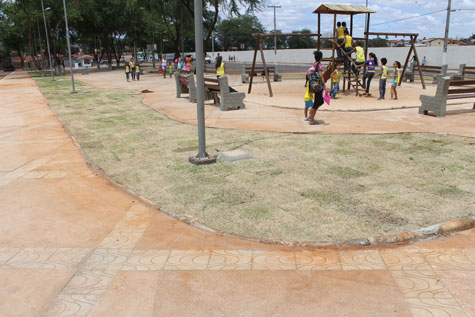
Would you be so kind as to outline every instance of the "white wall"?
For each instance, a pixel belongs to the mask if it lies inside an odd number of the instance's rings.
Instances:
[[[458,68],[459,64],[465,63],[468,66],[475,66],[475,46],[448,46],[447,61],[450,68]],[[304,64],[313,62],[313,56],[312,52],[316,49],[286,49],[277,51],[277,63],[287,63]],[[378,58],[386,57],[390,66],[394,60],[398,60],[403,64],[410,47],[394,47],[392,48],[370,48],[369,52],[374,52]],[[442,47],[418,47],[416,48],[420,61],[426,55],[427,65],[441,65],[442,57]],[[252,63],[252,60],[254,51],[238,51],[234,52],[219,52],[223,57],[224,61],[228,61],[228,55],[235,56],[237,62],[245,62]],[[264,50],[265,59],[267,63],[274,63],[275,57],[273,50]],[[324,57],[331,57],[331,50],[323,50]],[[257,61],[261,62],[260,52],[258,52]],[[209,51],[208,55],[213,55]],[[214,52],[216,57],[218,52]]]

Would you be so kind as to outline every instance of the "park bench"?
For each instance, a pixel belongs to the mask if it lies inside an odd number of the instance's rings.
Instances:
[[[446,76],[447,76],[448,65],[437,66],[433,66],[421,65],[420,68],[422,73],[433,73],[433,79],[434,79],[433,83],[437,83],[439,77],[440,78]]]
[[[252,66],[248,66],[242,65],[242,69],[241,73],[242,83],[249,83],[249,77],[252,71]],[[279,74],[277,69],[273,66],[268,66],[267,69],[268,75],[273,74],[273,80],[276,81],[281,81],[282,79],[281,75]],[[263,66],[255,66],[254,69],[254,76],[260,75],[265,76],[265,70]]]
[[[217,79],[211,78],[204,78],[205,96],[205,100],[214,100],[215,104],[220,106],[221,111],[235,110],[240,109],[244,109],[245,105],[243,101],[245,97],[245,93],[241,92],[230,92],[229,87],[227,76],[223,76]]]
[[[464,78],[474,78],[475,76],[475,67],[471,66],[465,66],[463,69],[461,77]],[[470,76],[467,76],[468,75]]]
[[[175,72],[176,88],[176,97],[179,98],[181,97],[181,94],[188,94],[188,98],[190,102],[196,102],[196,88],[194,82],[194,78],[193,74],[187,74],[185,75],[178,72]]]
[[[430,111],[435,113],[437,117],[442,117],[446,116],[446,112],[447,100],[469,98],[475,98],[475,79],[469,80],[451,80],[449,76],[438,78],[437,87],[435,96],[424,95],[420,95],[421,105],[419,108],[419,114],[426,114]],[[474,102],[472,109],[475,109],[475,104]],[[454,89],[450,87],[457,87]]]

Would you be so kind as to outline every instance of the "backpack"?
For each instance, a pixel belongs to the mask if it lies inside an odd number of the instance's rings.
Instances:
[[[315,71],[309,75],[309,91],[313,93],[318,93],[322,92],[323,88],[323,84],[322,80],[318,71],[320,64],[319,62],[315,67]]]

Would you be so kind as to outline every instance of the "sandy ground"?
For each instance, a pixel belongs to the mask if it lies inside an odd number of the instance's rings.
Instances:
[[[399,90],[401,99],[396,101],[387,100],[379,101],[374,97],[343,96],[330,106],[322,106],[316,117],[320,125],[309,126],[303,115],[303,82],[296,80],[289,80],[274,84],[274,98],[265,97],[266,83],[258,78],[255,86],[256,94],[247,94],[245,101],[246,109],[223,112],[210,101],[206,102],[205,112],[207,127],[301,133],[384,133],[429,132],[475,137],[475,110],[472,110],[473,99],[456,100],[451,103],[447,117],[441,118],[419,115],[417,107],[420,105],[419,94],[433,93],[435,88],[431,86],[424,90],[415,84],[404,84]],[[105,72],[76,76],[81,80],[94,86],[104,88],[150,90],[154,92],[145,94],[143,102],[172,119],[189,124],[196,124],[196,104],[188,102],[186,97],[176,99],[174,78],[164,78],[157,74],[145,74],[139,82],[126,82],[124,74],[120,71],[114,72]],[[231,85],[241,91],[246,91],[247,86],[240,84],[240,76],[230,76]],[[384,102],[389,108],[402,104],[407,109],[378,110]],[[338,102],[340,111],[324,111],[331,109],[335,110]],[[279,107],[263,105],[266,102]],[[366,111],[353,112],[353,110],[365,109]],[[284,86],[282,93],[278,86]],[[294,90],[299,92],[293,95]]]

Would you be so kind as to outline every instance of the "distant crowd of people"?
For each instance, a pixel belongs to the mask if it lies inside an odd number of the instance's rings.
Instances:
[[[140,80],[140,73],[141,71],[139,63],[132,57],[128,63],[126,61],[125,66],[125,71],[127,82],[129,82],[131,76],[132,81],[139,80]]]

